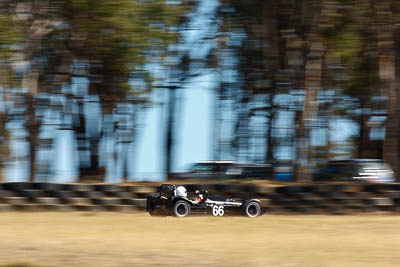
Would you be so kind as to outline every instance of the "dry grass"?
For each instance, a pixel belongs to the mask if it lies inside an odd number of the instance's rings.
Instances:
[[[233,218],[196,217],[183,219],[169,218],[154,218],[142,213],[133,214],[115,213],[81,213],[77,212],[67,213],[46,212],[36,213],[11,213],[0,213],[0,266],[145,266],[312,266],[399,266],[400,260],[398,249],[400,242],[400,217],[392,215],[332,216],[300,216],[292,215],[288,216],[268,215],[255,219],[237,217]]]

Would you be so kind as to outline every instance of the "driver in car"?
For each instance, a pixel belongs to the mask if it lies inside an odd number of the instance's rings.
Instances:
[[[195,201],[197,203],[201,203],[205,201],[207,197],[206,198],[207,192],[205,191],[206,192],[201,192],[198,190],[196,190],[196,193],[197,197]]]
[[[183,186],[178,186],[175,190],[175,196],[178,197],[187,198],[187,191],[185,187]]]
[[[187,198],[187,191],[185,187],[183,186],[178,186],[175,191],[175,196],[185,198]],[[201,203],[205,201],[206,200],[206,196],[207,192],[201,192],[198,190],[196,190],[196,194],[197,196],[195,200],[193,201],[196,203]]]

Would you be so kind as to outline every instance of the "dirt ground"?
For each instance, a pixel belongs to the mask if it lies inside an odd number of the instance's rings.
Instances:
[[[238,217],[196,217],[180,219],[174,218],[155,218],[143,213],[46,212],[28,213],[6,212],[0,214],[0,266],[133,266],[295,266],[399,266],[400,262],[400,216],[392,215],[356,215],[352,216],[294,215],[267,215],[254,219]]]

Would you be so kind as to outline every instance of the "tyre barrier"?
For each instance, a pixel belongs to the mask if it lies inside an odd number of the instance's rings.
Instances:
[[[221,196],[237,199],[243,199],[256,198],[260,199],[261,206],[269,213],[330,214],[345,214],[361,212],[400,212],[400,184],[365,184],[334,183],[330,184],[316,184],[277,186],[260,186],[249,184],[242,185],[238,184],[191,184],[183,185],[189,190],[189,196],[194,196],[195,190],[208,190],[210,195]],[[155,184],[143,185],[91,184],[64,184],[44,182],[10,182],[8,183],[0,183],[0,211],[32,211],[36,210],[63,211],[110,211],[121,212],[144,211],[146,206],[146,197],[152,195],[158,190],[159,186]]]

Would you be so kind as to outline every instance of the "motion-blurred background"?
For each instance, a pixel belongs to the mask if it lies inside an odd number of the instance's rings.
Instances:
[[[367,158],[384,159],[397,174],[399,164],[400,98],[398,81],[400,52],[400,2],[391,0],[183,0],[177,1],[155,0],[1,0],[0,5],[0,145],[1,176],[3,181],[46,181],[50,182],[164,180],[187,164],[203,160],[233,160],[243,163],[271,164],[276,167],[289,166],[292,180],[309,181],[315,168],[328,160],[351,158]]]

